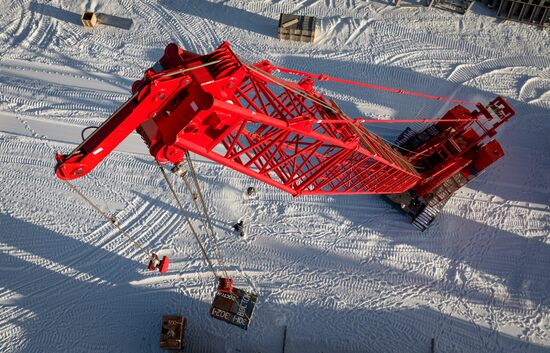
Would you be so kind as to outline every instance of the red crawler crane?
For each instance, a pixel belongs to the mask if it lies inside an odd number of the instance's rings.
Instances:
[[[484,105],[342,80],[275,67],[266,60],[249,66],[242,62],[231,50],[227,42],[211,53],[203,56],[180,49],[174,44],[167,45],[163,57],[132,86],[133,96],[71,153],[57,156],[56,175],[62,179],[74,179],[87,174],[135,129],[144,139],[157,162],[177,165],[183,162],[186,151],[191,151],[286,191],[295,196],[305,194],[385,194],[411,216],[414,224],[423,230],[428,226],[442,204],[458,189],[503,155],[502,149],[497,141],[491,139],[500,125],[516,114],[503,98],[499,97]],[[474,112],[458,105],[423,131],[405,130],[392,147],[362,126],[363,119],[350,119],[335,103],[315,91],[312,78],[326,79],[423,97],[477,105]],[[297,84],[271,75],[276,70],[306,76]]]

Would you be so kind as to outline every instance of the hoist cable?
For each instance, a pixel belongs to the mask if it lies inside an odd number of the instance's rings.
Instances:
[[[189,151],[186,151],[185,154],[186,158],[194,183],[196,189],[198,193],[199,199],[201,203],[207,222],[212,235],[215,235],[211,220],[207,211],[206,203],[205,202],[202,193],[202,191],[198,182],[198,178],[191,158]]]
[[[211,233],[211,241],[213,245],[214,250],[218,259],[219,264],[223,271],[225,276],[225,278],[229,278],[226,269],[226,267],[217,243],[217,239],[212,224],[200,186],[198,182],[198,178],[191,159],[190,153],[187,150],[185,153],[191,175],[200,201],[202,206],[203,213],[206,219],[209,228]],[[189,182],[185,176],[185,181],[188,185]],[[191,191],[189,184],[187,188]],[[198,207],[195,201],[195,205],[198,210]],[[208,228],[207,233],[208,235]]]
[[[383,123],[423,123],[446,122],[473,122],[482,120],[489,121],[489,119],[487,118],[466,119],[462,118],[452,119],[436,119],[438,120],[430,119],[391,119],[389,120],[356,118],[358,119],[346,120],[317,120],[316,123],[321,124],[334,124],[332,125],[341,124],[345,124],[372,123],[376,124]]]
[[[486,118],[464,119],[461,118],[457,119],[399,119],[383,120],[360,118],[355,119],[346,120],[334,119],[319,119],[315,121],[320,124],[330,124],[355,123],[433,123],[442,121],[447,122],[461,122],[485,120],[490,120]],[[293,93],[308,99],[330,110],[335,113],[339,113],[340,111],[336,109],[331,105],[324,101],[305,91],[294,88],[289,85],[282,79],[280,79],[262,70],[250,65],[245,65],[249,70],[292,92]],[[441,99],[443,100],[454,101],[465,104],[475,105],[477,103],[458,100]]]
[[[320,81],[326,81],[326,80],[344,84],[357,86],[372,89],[413,96],[429,99],[470,105],[474,105],[477,103],[463,100],[454,99],[411,91],[376,85],[354,81],[331,77],[324,74],[314,74],[286,68],[283,67],[271,66],[275,69],[281,72],[304,77],[314,78]]]
[[[202,253],[206,261],[215,277],[218,278],[218,275],[207,253],[205,248],[200,239],[197,232],[191,222],[189,218],[185,213],[182,203],[181,203],[177,194],[164,169],[155,158],[155,161],[159,167],[163,176],[169,187],[176,202],[177,203],[182,215],[186,221],[196,241],[199,246]]]
[[[203,211],[202,212],[193,195],[192,187],[186,174],[181,175],[181,177],[184,181],[185,185],[191,194],[192,196],[193,203],[198,214],[201,222],[205,228],[206,233],[208,237],[214,248],[218,261],[219,266],[226,277],[224,278],[228,278],[224,263],[222,259],[219,251],[217,247],[216,242],[215,235],[209,233],[208,227],[203,218],[200,214],[206,214],[206,211]]]
[[[371,119],[367,121],[359,121],[367,119],[360,118],[355,120],[348,117],[341,110],[334,107],[306,92],[301,90],[298,90],[284,83],[284,80],[276,78],[276,77],[260,69],[249,65],[244,65],[249,69],[254,72],[280,86],[291,91],[296,94],[307,98],[337,114],[341,114],[342,116],[347,117],[347,120],[332,119],[317,120],[317,123],[335,124],[342,123],[349,123],[360,139],[365,143],[364,137],[365,133],[356,125],[358,120],[358,122],[371,122],[373,123],[382,122],[380,123],[389,122],[388,120],[382,120],[378,121]],[[378,137],[390,145],[412,154],[425,156],[427,154],[415,152],[393,143],[379,136]],[[433,122],[446,121],[476,121],[481,119],[436,119],[431,121]],[[412,122],[416,119],[400,120],[396,119],[390,121],[396,123],[403,122]],[[419,122],[428,122],[428,119],[419,119]],[[460,101],[464,103],[473,104],[476,104],[472,102]]]
[[[219,264],[224,274],[225,278],[229,279],[229,276],[226,270],[225,265],[219,251],[216,241],[215,235],[210,220],[198,180],[189,152],[186,150],[186,157],[195,186],[203,207],[204,215],[207,217],[209,226],[211,227],[212,235],[211,239],[214,249],[217,254]],[[164,169],[156,159],[155,161],[161,170],[163,175],[169,186],[177,202],[180,209],[192,231],[195,238],[200,247],[203,254],[216,278],[219,278],[206,252],[205,248],[197,234],[188,217],[184,214],[183,207]],[[190,184],[185,174],[181,175],[190,193],[192,193]],[[238,296],[234,293],[230,292],[232,299],[236,302]],[[244,315],[250,322],[250,318],[245,311]],[[197,207],[195,202],[195,207]]]

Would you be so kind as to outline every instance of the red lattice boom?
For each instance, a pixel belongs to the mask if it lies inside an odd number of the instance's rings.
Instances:
[[[270,73],[274,68],[266,61],[251,65],[243,64],[230,49],[227,42],[210,54],[202,56],[185,51],[172,44],[167,47],[164,55],[155,66],[147,71],[143,80],[138,81],[133,85],[134,96],[112,116],[71,154],[58,156],[57,175],[63,179],[72,179],[88,173],[135,128],[142,135],[149,146],[151,154],[159,161],[177,164],[183,161],[185,151],[189,150],[293,194],[336,194],[340,193],[383,194],[404,192],[417,183],[420,176],[405,158],[390,148],[376,136],[348,118],[336,105],[313,90],[313,81],[308,78],[296,83],[274,77]]]

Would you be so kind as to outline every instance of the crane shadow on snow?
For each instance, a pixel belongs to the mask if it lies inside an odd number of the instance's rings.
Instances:
[[[167,190],[166,196],[168,197],[167,200],[173,201],[173,204],[168,202],[162,201],[160,199],[156,199],[150,196],[134,190],[134,194],[145,201],[167,212],[175,214],[180,215],[180,210],[177,206],[169,190]],[[190,196],[182,192],[178,192],[178,195],[185,209],[186,216],[193,220],[197,221],[197,224],[199,224],[199,215],[196,210],[190,199]],[[211,214],[209,214],[210,218],[213,223],[213,226],[221,228],[228,228],[228,225],[226,223],[219,220]],[[183,218],[181,222],[184,222]]]
[[[274,37],[276,33],[276,29],[278,24],[278,19],[270,18],[259,14],[223,4],[224,3],[215,3],[204,0],[197,1],[193,0],[175,2],[167,0],[161,0],[161,5],[166,8],[198,17],[207,20],[218,22],[228,26],[239,28],[246,31],[250,31],[270,37]]]
[[[550,278],[546,274],[550,264],[550,246],[545,241],[545,236],[529,237],[496,228],[489,225],[442,212],[431,226],[424,232],[420,232],[410,224],[405,224],[406,216],[389,206],[383,217],[362,218],[347,208],[335,207],[341,215],[351,220],[357,229],[366,228],[386,239],[391,240],[390,249],[382,254],[369,255],[377,262],[384,261],[385,256],[395,254],[394,248],[405,245],[443,257],[447,267],[441,283],[447,288],[450,284],[453,292],[458,292],[469,300],[487,302],[488,299],[508,305],[513,309],[522,310],[526,307],[550,306],[546,293],[550,285]],[[482,286],[488,281],[495,287]],[[402,217],[403,222],[398,223],[393,220]],[[493,292],[496,288],[500,288],[502,292]],[[368,258],[365,263],[369,263]]]
[[[151,352],[159,351],[159,340],[161,315],[178,314],[186,316],[193,323],[187,328],[188,346],[194,352],[212,352],[211,341],[218,342],[224,339],[223,330],[206,331],[204,326],[213,324],[208,314],[210,303],[197,300],[184,294],[185,284],[166,279],[158,273],[147,272],[145,263],[136,261],[106,250],[99,244],[90,244],[58,233],[43,227],[0,213],[1,236],[0,241],[3,245],[0,254],[0,286],[14,293],[13,298],[0,299],[0,312],[18,312],[11,317],[5,316],[1,318],[16,326],[24,333],[18,348],[25,352],[38,351],[93,351],[112,352],[116,351]],[[164,282],[167,286],[154,288],[132,283],[141,280],[151,280],[156,284]],[[213,327],[225,328],[223,323],[216,321]],[[202,287],[200,291],[211,291]]]
[[[244,331],[208,317],[209,304],[189,297],[176,290],[173,282],[164,287],[150,287],[134,285],[132,281],[158,277],[162,281],[161,275],[141,272],[143,264],[91,244],[65,236],[46,228],[0,213],[3,249],[0,253],[2,287],[16,294],[1,301],[0,310],[12,313],[11,317],[4,316],[5,323],[17,326],[21,351],[73,351],[76,345],[78,351],[121,351],[149,352],[158,351],[158,336],[161,316],[170,313],[184,314],[189,320],[186,332],[188,351],[196,352],[239,351],[243,344],[265,353],[280,351],[282,326],[288,325],[287,351],[315,352],[328,351],[351,352],[398,352],[427,350],[431,337],[437,337],[440,351],[462,351],[466,347],[472,347],[472,351],[533,352],[550,352],[547,348],[496,332],[424,307],[401,309],[345,309],[320,307],[303,302],[282,304],[270,302],[260,303],[249,331]],[[318,332],[332,332],[331,336],[321,336]]]
[[[154,198],[138,191],[133,191],[134,194],[141,199],[150,204],[154,207],[169,213],[177,215],[180,217],[181,227],[181,232],[189,232],[188,227],[184,218],[180,216],[182,211],[177,207],[169,190],[166,190],[166,196],[168,201],[162,201],[158,198]],[[234,216],[236,218],[230,221],[224,220],[218,217],[219,212],[218,211],[209,200],[206,200],[207,207],[209,208],[209,217],[216,233],[220,236],[225,233],[230,235],[237,236],[233,226],[242,216],[239,214]],[[188,217],[199,232],[201,236],[204,235],[204,219],[201,211],[200,215],[197,211],[186,192],[177,192],[183,205],[185,214]],[[166,236],[170,236],[174,233],[164,235]]]
[[[306,273],[327,273],[339,268],[358,268],[364,280],[378,277],[386,281],[385,275],[391,276],[411,285],[426,285],[432,290],[444,294],[463,298],[469,302],[504,307],[508,310],[516,311],[534,310],[537,306],[546,307],[550,304],[546,299],[546,290],[550,285],[550,280],[544,276],[546,268],[550,268],[550,246],[544,243],[544,238],[529,238],[457,216],[443,213],[427,232],[422,233],[417,231],[405,221],[405,216],[388,205],[387,211],[381,210],[385,217],[360,218],[357,212],[347,213],[353,209],[346,206],[342,208],[334,204],[326,204],[352,221],[355,228],[366,227],[383,238],[391,240],[388,250],[381,253],[373,253],[360,262],[338,254],[326,253],[320,249],[314,253],[274,243],[280,253],[298,260]],[[384,265],[387,256],[396,253],[394,249],[405,245],[442,257],[441,268],[433,268],[435,278],[430,276]],[[173,212],[179,212],[176,208],[157,200],[150,200],[159,206]],[[228,224],[214,220],[218,227],[226,228]],[[308,268],[312,258],[315,268]],[[322,261],[314,260],[317,256],[322,256]],[[196,217],[196,213],[189,212],[190,217]],[[146,195],[137,194],[142,198],[149,199]],[[391,221],[400,218],[402,222]],[[442,268],[443,272],[436,275]]]
[[[337,202],[327,203],[327,207],[334,208],[341,215],[352,221],[352,232],[367,228],[384,238],[391,240],[390,249],[383,253],[371,254],[360,263],[351,259],[322,251],[315,252],[314,257],[321,256],[323,270],[327,271],[344,266],[354,268],[362,264],[375,273],[384,273],[390,270],[396,274],[410,278],[411,284],[420,283],[432,283],[435,290],[453,295],[463,296],[469,301],[480,303],[493,302],[498,305],[511,304],[515,309],[523,310],[527,300],[546,306],[550,304],[545,302],[545,288],[550,287],[550,280],[544,278],[545,269],[550,267],[550,246],[546,244],[542,238],[529,238],[480,223],[445,213],[440,214],[435,223],[425,232],[421,233],[406,221],[406,216],[385,203],[380,203],[377,196],[357,196],[365,199],[365,207],[370,208],[377,207],[373,212],[379,216],[365,217],[364,209],[345,207],[339,207]],[[445,258],[441,265],[446,266],[445,274],[434,284],[434,278],[416,273],[393,269],[380,264],[386,261],[385,257],[394,253],[393,247],[407,245]],[[136,195],[145,201],[167,212],[179,214],[179,209],[173,205],[134,190]],[[280,253],[289,254],[307,266],[302,250],[283,246]],[[232,225],[214,216],[211,218],[215,227],[232,232]],[[506,290],[507,295],[494,293],[491,288],[480,286],[476,283],[487,281]],[[198,214],[186,200],[186,215],[198,222]],[[328,222],[339,222],[341,218],[328,220]],[[540,279],[536,281],[531,280],[532,275]],[[270,228],[272,224],[263,224]]]
[[[81,14],[69,11],[56,7],[46,4],[31,2],[29,5],[29,11],[35,12],[66,22],[70,23],[75,25],[82,26]]]

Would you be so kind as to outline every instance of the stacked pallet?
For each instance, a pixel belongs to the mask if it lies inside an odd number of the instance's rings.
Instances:
[[[314,42],[315,28],[316,18],[314,17],[296,15],[286,14],[281,14],[280,16],[278,28],[278,38],[281,39],[305,42]]]
[[[81,20],[84,27],[87,27],[91,28],[95,27],[97,23],[97,17],[95,13],[93,12],[84,12],[81,17]]]
[[[162,325],[160,339],[160,348],[168,350],[179,350],[183,348],[184,342],[184,334],[186,322],[186,318],[182,316],[163,316],[162,321]]]
[[[98,24],[102,24],[120,28],[128,30],[132,27],[133,21],[132,19],[125,18],[111,15],[103,13],[85,12],[81,15],[81,20],[84,27],[93,28]]]
[[[474,0],[431,0],[428,7],[432,7],[444,10],[461,14],[466,14],[470,10],[474,3]]]

